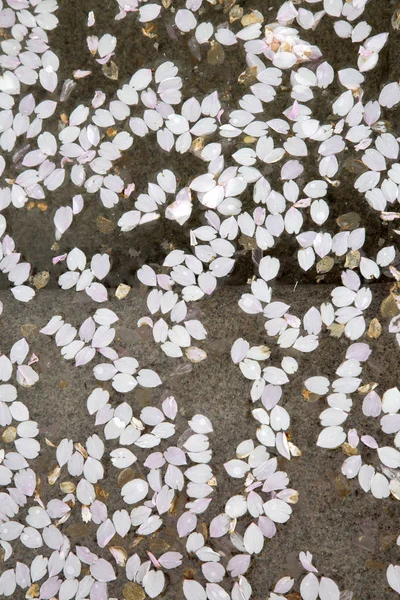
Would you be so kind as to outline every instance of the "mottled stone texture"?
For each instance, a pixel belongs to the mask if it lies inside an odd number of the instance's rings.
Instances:
[[[386,587],[385,566],[397,559],[396,539],[398,506],[394,499],[379,501],[360,489],[357,481],[348,481],[339,474],[344,457],[341,450],[330,451],[317,448],[315,444],[320,429],[318,416],[326,405],[325,399],[308,404],[301,395],[303,380],[312,375],[321,374],[333,379],[335,371],[344,357],[348,340],[330,340],[328,332],[322,333],[319,350],[309,355],[289,350],[284,353],[266,338],[262,318],[245,315],[236,303],[245,288],[223,287],[210,299],[200,302],[192,309],[194,317],[199,315],[208,332],[207,340],[199,344],[208,352],[208,359],[184,374],[179,374],[187,359],[167,358],[153,341],[149,327],[137,328],[137,320],[146,313],[143,290],[139,285],[122,301],[113,300],[105,305],[119,314],[115,347],[138,358],[140,366],[156,369],[163,381],[163,387],[153,390],[138,389],[127,395],[112,393],[113,405],[123,399],[128,401],[137,415],[146,404],[158,406],[165,396],[174,393],[180,408],[180,432],[185,430],[184,420],[201,411],[213,421],[214,433],[209,437],[214,453],[212,466],[219,483],[206,520],[220,512],[229,496],[242,490],[242,481],[229,479],[224,470],[223,462],[234,457],[236,444],[255,435],[256,423],[251,415],[250,385],[230,359],[230,348],[235,338],[244,337],[252,344],[269,343],[273,351],[270,364],[278,366],[283,355],[293,355],[299,361],[299,371],[284,388],[283,403],[291,415],[290,435],[303,456],[288,462],[280,458],[279,462],[290,478],[290,486],[299,491],[300,499],[289,522],[278,527],[277,537],[267,542],[261,555],[254,559],[250,578],[256,600],[263,600],[278,578],[286,574],[299,575],[297,557],[300,550],[311,550],[321,572],[335,579],[341,589],[352,589],[356,600],[389,600],[393,593]],[[32,351],[40,358],[35,368],[41,375],[35,388],[20,390],[19,397],[30,408],[32,418],[39,421],[42,452],[32,465],[42,478],[41,492],[44,501],[55,495],[47,484],[47,474],[55,464],[55,450],[45,444],[45,437],[56,445],[65,436],[83,444],[88,436],[103,431],[86,412],[86,398],[96,385],[92,372],[94,363],[78,369],[62,358],[52,339],[37,333],[51,315],[61,314],[76,327],[96,308],[85,293],[44,291],[29,305],[14,304],[10,292],[2,292],[4,315],[1,320],[1,350],[6,353],[12,343],[25,332]],[[384,332],[379,340],[371,340],[373,352],[364,371],[363,383],[378,380],[380,392],[396,384],[399,350],[393,345],[393,338]],[[275,285],[273,297],[290,303],[292,314],[302,314],[312,305],[318,306],[329,297],[330,288],[326,286],[299,286],[295,288]],[[82,525],[78,507],[63,528],[73,542],[95,547],[95,527]],[[362,397],[356,393],[353,397],[354,408],[346,424],[373,435],[378,431],[379,422],[363,417],[361,411]],[[123,507],[114,469],[105,460],[106,476],[101,483],[108,496],[107,504],[112,511]],[[172,543],[176,536],[173,527],[177,517],[172,516],[154,538],[140,544]],[[167,587],[165,598],[182,598],[179,582],[183,571],[178,569],[169,574],[175,586]],[[387,294],[387,286],[374,285],[374,301],[369,316],[377,315],[380,300]],[[129,549],[135,539],[131,532],[126,538],[114,542]],[[111,595],[122,598],[119,582],[110,585]],[[185,558],[185,566],[200,571],[199,561]],[[217,540],[212,544],[229,555],[231,548]],[[28,558],[29,552],[19,546],[20,559]],[[64,467],[63,475],[56,485],[70,479]],[[112,440],[106,444],[108,451],[116,446]],[[177,505],[183,507],[183,496]]]

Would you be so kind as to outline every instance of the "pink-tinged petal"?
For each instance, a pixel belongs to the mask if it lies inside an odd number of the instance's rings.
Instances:
[[[101,280],[106,277],[110,270],[110,259],[108,254],[97,254],[92,257],[91,264],[91,270],[94,274],[97,279]]]
[[[293,586],[294,582],[294,579],[290,578],[289,576],[285,576],[278,581],[276,585],[275,584],[274,592],[280,594],[284,594],[291,590]]]
[[[291,180],[295,179],[301,175],[304,170],[304,168],[301,163],[297,160],[289,160],[283,166],[281,170],[281,180]]]
[[[216,583],[220,582],[224,579],[225,573],[225,569],[222,564],[216,562],[210,561],[212,562],[207,562],[202,565],[202,571],[204,576],[208,582]]]
[[[309,572],[303,579],[300,585],[300,589],[301,597],[305,600],[316,600],[318,597],[319,587],[319,583],[318,579],[313,572]]]
[[[116,577],[114,570],[111,564],[104,559],[100,558],[90,566],[90,572],[93,577],[99,582],[104,582],[115,581]]]
[[[346,354],[346,359],[348,360],[353,359],[362,362],[366,361],[369,357],[372,351],[367,343],[355,343],[348,347]]]
[[[39,379],[39,375],[28,365],[19,365],[17,369],[17,380],[22,386],[26,387],[30,387],[34,385]]]
[[[96,581],[92,586],[90,590],[90,600],[108,600],[107,585],[106,583]]]
[[[158,561],[163,568],[168,569],[172,569],[176,568],[182,564],[183,555],[178,552],[167,552],[159,557]]]
[[[94,301],[99,303],[108,301],[108,297],[107,290],[104,285],[96,282],[94,282],[89,286],[85,288],[87,295],[91,297]]]
[[[319,590],[319,596],[321,600],[340,600],[340,594],[339,589],[336,583],[330,578],[322,577],[320,581]]]
[[[209,600],[229,600],[230,596],[221,586],[216,583],[208,583],[207,582],[206,587],[207,596]]]
[[[249,554],[238,554],[230,559],[227,566],[227,569],[230,573],[231,577],[236,577],[245,573],[249,567],[251,558]]]
[[[103,522],[97,530],[96,538],[97,536],[97,542],[100,548],[104,548],[108,544],[115,534],[116,532],[115,528],[111,520],[107,519],[104,523]],[[93,506],[92,509],[93,511]]]
[[[172,395],[162,402],[162,409],[167,418],[174,420],[176,416],[178,408],[175,398]]]
[[[76,546],[75,549],[77,555],[80,561],[84,563],[85,564],[92,565],[96,562],[97,558],[97,556],[90,551],[87,547],[81,546]]]
[[[271,538],[275,536],[276,532],[276,528],[275,524],[269,517],[265,516],[261,516],[257,521],[258,525],[264,536],[265,537],[270,539]]]
[[[79,214],[82,210],[84,205],[84,201],[82,196],[81,195],[77,195],[73,197],[72,202],[72,210],[74,215],[75,215]]]
[[[54,222],[56,229],[56,239],[60,239],[62,235],[70,226],[72,222],[73,218],[73,210],[69,207],[60,207],[56,212],[54,218]]]
[[[184,580],[183,587],[183,592],[186,600],[207,600],[207,596],[206,592],[202,586],[197,581],[191,580]]]
[[[318,571],[312,564],[312,558],[313,558],[311,553],[307,551],[308,552],[300,552],[299,557],[299,559],[304,569],[310,572],[317,573]]]
[[[393,590],[399,594],[400,594],[400,566],[391,564],[388,568],[386,574],[387,580],[389,584],[389,585]]]
[[[40,596],[39,596],[41,600],[49,600],[54,597],[57,593],[63,581],[56,576],[52,577],[43,583],[40,588]]]
[[[15,579],[16,577],[16,584],[23,589],[29,588],[31,584],[31,578],[29,568],[24,563],[18,562],[16,564]]]
[[[88,346],[83,347],[80,351],[79,350],[75,357],[75,366],[81,366],[85,365],[93,359],[96,353],[95,349]]]
[[[197,519],[196,515],[188,511],[181,515],[181,516],[178,520],[177,525],[177,529],[179,537],[185,537],[195,529],[197,524]]]
[[[52,261],[53,265],[58,264],[58,263],[63,261],[67,258],[67,254],[63,254],[53,258]]]
[[[210,524],[210,537],[217,538],[221,537],[227,533],[229,529],[230,525],[230,518],[227,514],[223,513],[213,519]]]
[[[234,343],[231,349],[231,355],[232,361],[236,364],[240,363],[241,361],[245,359],[250,348],[249,343],[245,340],[239,337]]]
[[[363,413],[365,416],[378,417],[381,412],[381,408],[382,404],[379,395],[373,390],[368,393],[365,397],[363,401],[362,408]]]
[[[31,288],[25,285],[19,285],[12,288],[11,287],[11,291],[15,299],[21,302],[29,302],[35,295],[35,291]]]

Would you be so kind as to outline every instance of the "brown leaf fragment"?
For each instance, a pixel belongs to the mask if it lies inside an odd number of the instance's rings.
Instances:
[[[380,323],[377,318],[373,318],[370,323],[368,328],[368,332],[367,333],[369,337],[374,339],[378,338],[381,334],[382,330],[382,327]]]
[[[353,456],[359,454],[359,453],[356,447],[353,446],[347,442],[346,442],[342,444],[342,449],[345,455],[346,454],[348,456]]]
[[[363,395],[368,394],[368,393],[376,388],[378,384],[374,382],[371,382],[359,387],[357,391],[361,394]]]
[[[256,10],[252,10],[252,11],[244,15],[241,20],[241,23],[243,27],[247,27],[248,26],[257,23],[261,23],[264,21],[264,17],[260,11]]]
[[[344,324],[332,323],[332,324],[328,326],[328,328],[330,332],[330,336],[332,337],[339,338],[343,335],[345,327],[345,325]]]
[[[118,131],[118,129],[114,127],[109,127],[106,131],[107,136],[111,138],[115,137],[117,135]]]
[[[200,155],[204,147],[204,143],[205,141],[204,137],[199,137],[194,139],[191,145],[191,151],[196,155]]]
[[[4,443],[13,443],[15,440],[17,436],[17,429],[12,426],[8,426],[3,432],[1,438]]]
[[[207,63],[214,66],[223,64],[225,57],[225,52],[223,48],[219,43],[215,41],[211,41],[211,47],[207,54]]]
[[[95,485],[96,498],[97,497],[103,500],[101,501],[107,501],[109,496],[109,492],[108,494],[101,486],[97,485]]]
[[[120,283],[115,293],[115,297],[120,300],[124,299],[128,294],[131,289],[131,287],[125,284]]]
[[[85,448],[79,443],[75,443],[77,444],[74,444],[75,449],[82,455],[84,459],[86,459],[88,458],[88,454]]]
[[[196,575],[196,570],[192,568],[186,568],[183,575],[185,579],[194,579]]]
[[[392,293],[382,301],[380,308],[381,317],[390,319],[396,316],[399,311],[394,295]]]
[[[115,228],[115,226],[114,222],[109,219],[106,218],[101,216],[98,216],[96,220],[96,225],[98,230],[102,233],[104,233],[109,234],[113,232]]]
[[[124,468],[120,473],[118,477],[118,486],[121,487],[127,483],[135,478],[135,473],[133,469],[131,468]]]
[[[360,252],[357,250],[353,250],[355,251],[349,251],[346,255],[345,264],[343,265],[347,268],[352,269],[358,268],[360,264],[361,258]]]
[[[27,323],[22,325],[20,329],[22,336],[26,338],[29,341],[36,337],[38,334],[38,328],[35,324],[31,323]]]
[[[67,535],[75,540],[79,540],[86,537],[88,535],[89,531],[89,525],[88,525],[84,523],[77,523],[70,525],[66,530]]]
[[[132,543],[131,542],[130,548],[132,549],[139,545],[144,538],[143,536],[136,536]]]
[[[339,216],[336,221],[339,227],[343,230],[347,231],[351,231],[359,227],[360,221],[360,215],[355,212],[350,212]]]
[[[249,86],[256,82],[257,81],[257,77],[258,69],[256,66],[251,66],[253,67],[249,67],[239,75],[238,82],[238,83],[242,85]]]
[[[384,563],[380,561],[376,561],[372,559],[368,559],[366,562],[366,568],[372,570],[378,571],[382,571],[387,569],[387,565]]]
[[[388,534],[386,535],[382,535],[380,538],[380,547],[381,551],[385,552],[386,551],[395,545],[396,545],[397,535],[395,534]]]
[[[122,592],[122,596],[124,600],[144,600],[146,596],[144,591],[142,587],[138,584],[134,582],[129,582],[124,585]]]
[[[30,588],[28,590],[25,596],[26,599],[37,598],[39,597],[40,589],[40,585],[37,583],[33,584],[32,584]]]
[[[245,248],[247,250],[253,250],[257,249],[257,244],[255,239],[250,237],[243,234],[243,235],[240,236],[239,240],[239,244]]]
[[[335,486],[339,496],[342,499],[348,495],[351,494],[351,490],[349,482],[347,478],[341,473],[334,478],[334,480]]]
[[[243,14],[243,8],[237,5],[236,5],[232,7],[229,13],[229,19],[230,23],[232,23],[242,18]]]
[[[102,71],[105,76],[109,79],[114,80],[118,80],[118,75],[119,71],[118,70],[118,66],[111,60],[109,63],[102,65]]]
[[[45,287],[49,282],[50,278],[50,273],[47,271],[42,271],[38,273],[33,277],[33,283],[36,288],[37,289],[41,289]]]
[[[302,395],[305,401],[310,402],[310,403],[318,401],[320,398],[320,396],[318,394],[311,392],[305,388],[302,391]]]
[[[61,482],[60,485],[60,489],[63,493],[67,494],[74,493],[76,489],[76,485],[72,482],[71,481],[67,481],[65,482]]]
[[[321,274],[329,272],[333,267],[334,265],[334,260],[333,258],[329,256],[324,256],[316,265],[316,267],[317,273],[321,273]]]
[[[156,553],[160,553],[160,554],[165,552],[170,548],[170,544],[165,540],[159,537],[154,537],[156,538],[151,538],[149,544],[151,551]]]
[[[392,27],[396,30],[399,30],[400,28],[400,8],[397,8],[392,15],[391,19],[391,23]]]
[[[109,549],[118,566],[125,567],[126,562],[128,558],[128,556],[127,552],[124,547],[118,546],[110,546]]]
[[[61,468],[58,465],[51,470],[47,477],[49,485],[54,485],[57,480],[60,476],[61,472]]]

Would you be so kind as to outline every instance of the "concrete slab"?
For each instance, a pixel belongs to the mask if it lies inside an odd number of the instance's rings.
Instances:
[[[323,374],[331,378],[344,355],[348,341],[332,339],[324,332],[319,350],[309,355],[291,352],[299,361],[299,370],[285,389],[282,403],[291,415],[290,435],[302,452],[302,456],[289,462],[278,459],[290,477],[290,486],[299,491],[300,499],[289,522],[278,528],[278,532],[254,561],[249,577],[257,600],[264,600],[276,581],[285,574],[298,575],[297,554],[305,549],[313,553],[321,573],[334,578],[342,589],[352,590],[356,600],[390,600],[392,594],[386,584],[385,573],[387,565],[398,557],[395,541],[398,530],[398,505],[393,498],[380,502],[360,489],[357,482],[345,480],[339,473],[344,457],[341,450],[329,451],[314,446],[320,429],[318,416],[327,403],[322,399],[314,403],[307,403],[301,395],[302,383],[309,375]],[[242,491],[242,481],[229,479],[223,468],[223,463],[233,457],[237,443],[255,435],[256,423],[251,415],[250,386],[230,359],[230,348],[235,338],[242,337],[255,344],[273,342],[265,336],[262,319],[244,314],[236,304],[244,288],[223,287],[211,298],[196,305],[209,336],[201,345],[209,358],[196,366],[183,359],[172,359],[165,356],[153,341],[147,327],[137,328],[137,320],[147,313],[141,286],[136,286],[124,301],[113,300],[106,305],[116,311],[121,320],[117,323],[116,347],[136,357],[141,366],[156,369],[164,383],[162,387],[151,390],[136,389],[125,397],[137,413],[145,405],[158,405],[167,394],[174,394],[180,406],[178,422],[185,430],[184,421],[197,412],[205,413],[215,425],[210,441],[214,452],[212,465],[219,484],[206,519],[219,513],[230,495]],[[52,338],[37,333],[53,314],[62,314],[72,325],[78,325],[96,309],[85,294],[42,290],[34,303],[16,306],[9,292],[1,292],[5,313],[0,322],[1,349],[4,353],[25,332],[31,348],[39,358],[36,368],[41,379],[34,388],[21,390],[20,399],[28,405],[32,416],[39,423],[42,452],[33,464],[41,478],[41,495],[44,501],[62,493],[57,488],[60,481],[70,479],[65,473],[52,489],[47,482],[47,474],[55,465],[55,450],[46,445],[45,438],[56,444],[66,436],[82,443],[95,431],[101,435],[102,427],[95,427],[86,409],[86,398],[96,385],[92,372],[93,364],[78,369],[63,359]],[[385,332],[378,340],[370,340],[373,351],[362,382],[379,381],[381,391],[396,384],[399,351]],[[331,289],[327,286],[299,286],[295,289],[275,285],[274,298],[285,298],[294,314],[326,300]],[[85,544],[97,551],[94,525],[82,525],[78,509],[60,529],[68,533],[72,543]],[[107,458],[105,479],[100,483],[108,495],[107,504],[112,511],[123,506],[114,469],[110,469]],[[361,412],[361,395],[353,394],[355,407],[348,424],[373,435],[371,425]],[[154,539],[141,542],[140,548],[164,540],[179,549],[180,541],[176,542],[173,526],[177,516],[171,516],[170,524],[160,530]],[[380,301],[388,292],[387,285],[375,286],[370,316],[376,316]],[[182,598],[179,585],[168,587],[165,598]],[[185,558],[184,567],[196,570],[201,577],[199,561]],[[230,544],[216,540],[214,546],[229,555],[233,552]],[[111,595],[121,599],[121,577],[110,589]],[[171,583],[177,585],[183,576],[183,569],[170,572]],[[133,533],[117,543],[128,549],[134,541]],[[275,347],[271,359],[273,364],[278,365],[283,352]],[[17,556],[22,560],[29,558],[32,552],[26,551]],[[192,366],[192,371],[183,373],[182,364]],[[112,397],[117,403],[123,396],[113,392]],[[107,451],[117,447],[113,442],[107,442]]]

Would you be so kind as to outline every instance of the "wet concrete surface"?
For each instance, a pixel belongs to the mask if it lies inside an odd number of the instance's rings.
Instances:
[[[46,129],[57,135],[61,113],[69,114],[80,103],[89,105],[96,89],[105,91],[108,100],[114,99],[118,88],[128,81],[134,72],[141,67],[155,68],[166,60],[172,60],[178,66],[183,82],[183,98],[194,96],[200,100],[208,93],[218,89],[224,111],[222,122],[226,122],[229,111],[238,107],[237,102],[247,89],[236,81],[246,67],[244,50],[226,46],[223,65],[210,65],[207,61],[207,44],[200,48],[200,55],[193,55],[189,45],[190,37],[172,28],[173,13],[166,12],[164,18],[155,20],[154,38],[145,37],[140,25],[131,14],[121,21],[114,21],[117,3],[106,0],[88,1],[70,0],[61,3],[57,13],[60,23],[56,30],[49,33],[50,46],[60,58],[59,87],[52,95],[38,88],[35,93],[38,102],[46,97],[59,101],[61,83],[70,78],[75,69],[88,69],[93,72],[89,77],[77,80],[76,86],[67,100],[59,105],[53,117],[46,122]],[[32,263],[34,271],[49,270],[53,276],[50,284],[55,287],[59,268],[51,266],[51,258],[76,246],[89,254],[106,251],[112,254],[114,279],[105,282],[115,287],[120,281],[130,283],[138,267],[145,262],[161,263],[170,246],[189,249],[188,229],[204,224],[204,207],[196,202],[190,219],[183,228],[163,218],[146,225],[146,236],[141,228],[122,234],[116,223],[123,213],[134,208],[135,195],[146,191],[147,183],[154,181],[157,173],[167,167],[177,175],[179,189],[187,185],[189,181],[206,170],[206,165],[189,152],[183,156],[174,152],[167,153],[158,147],[155,133],[142,138],[135,138],[133,145],[114,166],[126,182],[135,181],[137,191],[127,200],[122,198],[116,207],[105,209],[96,195],[84,194],[85,207],[62,238],[59,251],[51,248],[54,241],[53,217],[57,208],[70,202],[72,196],[82,190],[66,183],[47,198],[47,209],[42,212],[38,207],[16,210],[12,207],[4,211],[9,231],[25,259]],[[383,222],[354,189],[354,153],[348,148],[336,178],[341,181],[338,187],[329,186],[327,199],[331,213],[323,229],[333,235],[340,230],[335,220],[341,215],[353,211],[358,213],[367,235],[366,252],[373,251],[377,239],[380,245],[390,245],[398,237],[393,232],[397,224]],[[400,32],[393,29],[389,20],[397,5],[390,0],[368,3],[362,18],[372,25],[372,34],[390,30],[389,41],[380,54],[379,67],[366,74],[365,101],[376,99],[381,88],[390,81],[398,79],[398,57],[400,50]],[[348,39],[337,39],[331,19],[322,19],[315,31],[301,31],[302,36],[320,47],[324,58],[306,66],[314,71],[322,60],[328,61],[337,70],[355,65],[357,58],[357,46]],[[316,283],[315,270],[306,273],[298,269],[295,262],[298,246],[292,235],[283,234],[273,250],[282,263],[281,283]],[[87,48],[86,37],[106,33],[116,35],[118,40],[114,61],[119,69],[118,81],[108,79]],[[336,81],[308,103],[315,117],[327,122],[340,120],[331,114],[330,106],[343,90]],[[214,6],[205,1],[201,19],[209,20],[215,25],[228,22],[231,3],[218,3]],[[264,105],[264,120],[279,116],[291,103],[289,87],[282,87],[273,102]],[[240,3],[245,13],[258,8],[264,13],[266,23],[270,13],[272,21],[281,2],[277,0],[268,2],[267,10],[263,2],[245,0]],[[240,261],[234,272],[235,284],[245,284],[255,271],[249,252]],[[298,179],[299,186],[318,176],[316,145],[304,160],[304,175]],[[281,191],[280,167],[265,165],[260,168],[274,189]],[[382,118],[386,120],[388,129],[395,133],[400,111],[398,107],[393,110],[383,110]],[[339,281],[340,268],[335,268],[324,277],[326,283]],[[93,9],[96,15],[96,26],[87,29],[87,12]],[[242,199],[245,210],[255,210],[250,194]],[[306,218],[303,229],[316,227]],[[228,149],[232,142],[223,139],[223,148]],[[101,227],[97,219],[107,219],[106,227]],[[0,277],[0,288],[8,285],[4,277]],[[26,145],[26,141],[21,138],[20,145]]]
[[[221,287],[212,298],[198,303],[195,308],[208,332],[208,338],[199,345],[209,354],[207,360],[193,366],[184,359],[167,358],[152,340],[150,330],[145,326],[137,328],[137,320],[147,313],[142,286],[136,286],[124,301],[114,300],[104,305],[116,311],[119,316],[115,347],[138,359],[141,367],[154,368],[160,375],[164,386],[151,390],[137,389],[126,395],[115,393],[107,382],[103,385],[111,391],[112,405],[127,400],[137,416],[143,406],[160,404],[167,395],[174,394],[180,408],[177,422],[180,433],[186,429],[185,421],[200,411],[212,420],[215,432],[209,436],[214,455],[212,465],[218,484],[210,507],[204,516],[206,522],[221,511],[229,496],[242,491],[242,481],[229,479],[222,464],[234,456],[236,447],[241,440],[255,437],[256,421],[251,417],[250,385],[230,359],[230,348],[235,339],[242,336],[252,344],[267,343],[273,350],[269,364],[279,366],[283,354],[292,355],[299,361],[299,369],[284,388],[282,403],[291,415],[290,433],[292,441],[302,450],[302,456],[289,461],[279,458],[279,466],[288,473],[291,487],[299,491],[300,498],[288,523],[278,526],[277,536],[266,542],[263,552],[255,558],[249,576],[256,600],[264,600],[279,578],[288,574],[299,577],[297,555],[302,550],[312,552],[320,572],[335,579],[340,588],[354,591],[354,600],[390,600],[393,596],[386,583],[385,573],[388,563],[397,561],[398,505],[393,498],[381,501],[362,491],[356,481],[347,481],[339,472],[345,457],[340,449],[332,451],[317,448],[315,444],[320,430],[319,415],[326,406],[326,401],[306,402],[301,394],[304,380],[311,375],[325,375],[332,380],[336,369],[344,357],[348,343],[346,339],[332,340],[326,331],[322,333],[320,347],[310,355],[289,350],[284,353],[265,335],[262,318],[244,314],[236,304],[244,288]],[[1,292],[5,314],[0,321],[1,351],[7,352],[11,344],[25,332],[32,351],[40,358],[35,367],[41,377],[32,389],[20,389],[19,399],[26,403],[40,427],[41,454],[31,465],[41,476],[41,496],[44,501],[63,495],[58,486],[60,482],[73,479],[65,471],[52,489],[47,482],[47,475],[55,465],[55,449],[45,444],[45,438],[56,445],[65,436],[83,444],[88,436],[95,432],[102,436],[102,427],[96,427],[86,408],[86,398],[97,384],[91,372],[95,362],[78,369],[62,358],[52,339],[37,332],[53,314],[59,314],[76,327],[96,309],[84,293],[55,292],[43,290],[33,304],[14,306],[10,292]],[[397,373],[400,351],[385,329],[378,340],[369,340],[373,352],[363,373],[363,383],[378,381],[381,392],[398,383]],[[318,306],[329,298],[330,286],[298,286],[294,292],[293,287],[274,285],[274,299],[284,298],[291,306],[291,314],[302,314],[313,305]],[[96,525],[81,523],[79,508],[75,508],[70,519],[60,528],[70,536],[72,546],[83,543],[99,553],[95,538]],[[158,533],[141,542],[135,550],[141,553],[160,544],[169,544],[186,555],[175,533],[176,515],[170,515]],[[362,395],[352,394],[354,408],[345,425],[373,435],[379,431],[379,419],[366,419],[361,412]],[[111,512],[123,507],[115,470],[105,459],[106,476],[100,483],[107,496],[106,502]],[[186,557],[182,567],[169,572],[171,583],[163,597],[183,599],[180,585],[185,569],[194,569],[202,582],[200,562]],[[388,293],[387,285],[374,285],[374,301],[367,318],[379,315],[379,303]],[[116,569],[120,579],[110,586],[110,597],[122,598],[121,587],[124,580],[124,569]],[[210,543],[229,558],[234,551],[228,540],[224,538]],[[130,552],[136,536],[132,532],[124,539],[115,540]],[[17,557],[22,560],[30,558],[31,552],[18,546]],[[108,441],[106,454],[117,446],[114,441]],[[177,506],[183,506],[185,498],[182,493]],[[181,375],[183,365],[193,369]],[[111,558],[104,548],[102,556]]]

